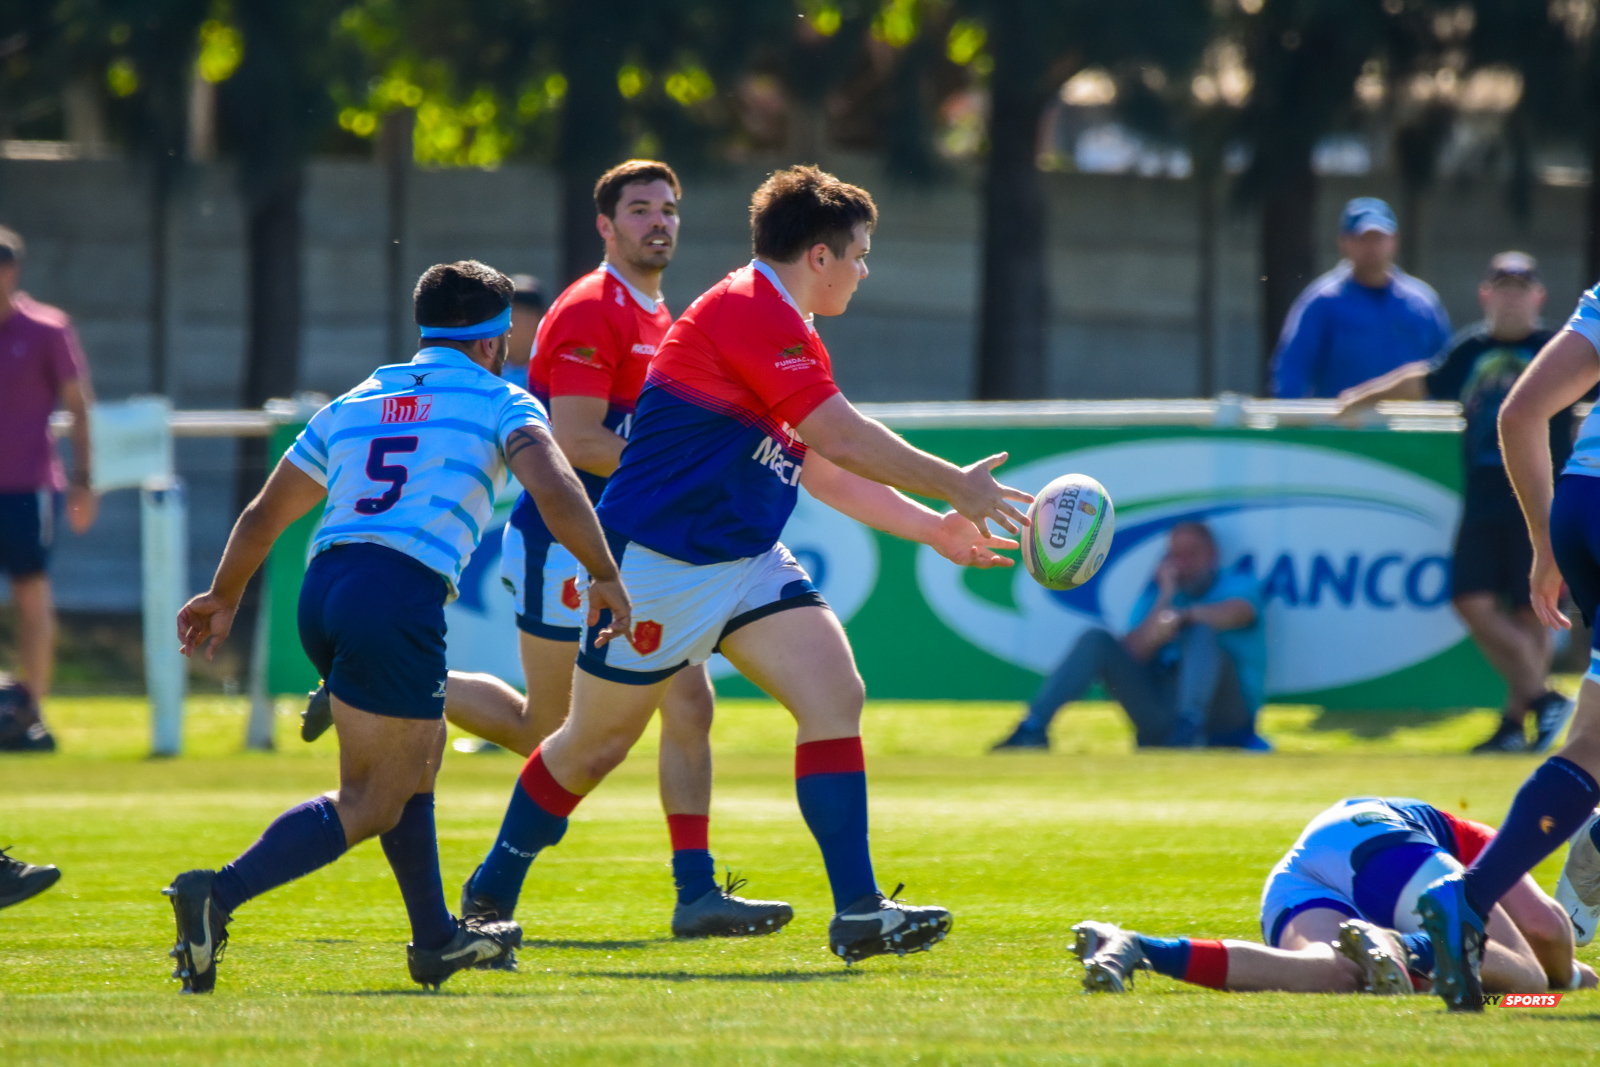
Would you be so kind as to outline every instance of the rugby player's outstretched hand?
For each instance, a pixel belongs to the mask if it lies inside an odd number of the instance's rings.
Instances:
[[[1536,548],[1530,579],[1530,599],[1537,617],[1547,628],[1569,630],[1572,622],[1560,609],[1559,604],[1563,586],[1563,580],[1551,553]]]
[[[237,609],[237,604],[229,604],[214,594],[209,592],[192,598],[180,611],[177,618],[177,630],[183,656],[192,656],[195,650],[204,644],[206,660],[212,660],[215,651],[230,633]]]
[[[1009,453],[1001,452],[962,468],[958,490],[948,498],[954,510],[972,521],[979,531],[988,532],[987,522],[992,520],[1008,533],[1017,534],[1028,522],[1026,515],[1010,502],[1029,504],[1034,500],[1032,495],[997,482],[990,472],[1007,461]]]
[[[595,647],[602,647],[616,637],[632,640],[631,605],[628,594],[619,577],[606,580],[592,579],[588,589],[588,605],[587,626],[593,627],[599,624],[601,610],[611,611],[611,622],[596,635]]]
[[[952,511],[942,517],[932,539],[928,543],[943,557],[959,565],[983,569],[1015,566],[1015,560],[992,551],[997,548],[1016,549],[1020,547],[1017,541],[992,535],[978,527],[960,513]]]

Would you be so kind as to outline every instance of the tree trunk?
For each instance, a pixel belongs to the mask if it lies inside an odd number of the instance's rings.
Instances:
[[[1317,192],[1316,178],[1308,156],[1267,189],[1263,198],[1261,232],[1261,259],[1263,275],[1262,308],[1262,347],[1261,394],[1269,395],[1271,359],[1291,305],[1315,274],[1313,226]]]
[[[990,145],[983,195],[982,303],[978,345],[978,398],[983,399],[1025,399],[1045,395],[1049,304],[1047,246],[1048,210],[1037,162],[1039,128],[1047,95],[1041,88],[1046,69],[1029,26],[1028,3],[996,16],[992,38],[995,64],[991,85]]]
[[[405,275],[405,225],[408,180],[412,165],[415,113],[410,109],[398,109],[385,115],[378,139],[378,153],[385,175],[386,201],[385,258],[385,356],[389,361],[407,362],[417,334],[409,325],[413,317],[410,306],[410,281]]]
[[[167,312],[169,281],[170,207],[173,180],[173,168],[162,154],[151,160],[149,198],[149,302],[147,312],[149,331],[148,357],[149,363],[149,387],[152,393],[171,397],[173,390],[168,348]]]
[[[587,0],[567,6],[562,32],[563,69],[568,81],[560,134],[558,168],[561,178],[561,284],[564,288],[595,267],[604,251],[595,226],[594,183],[603,172],[621,161],[623,102],[616,83],[621,57],[616,28],[624,17],[617,0]]]
[[[1197,367],[1197,394],[1202,397],[1210,397],[1217,393],[1216,312],[1218,194],[1217,167],[1196,168],[1195,183],[1197,198],[1197,282],[1196,295]]]

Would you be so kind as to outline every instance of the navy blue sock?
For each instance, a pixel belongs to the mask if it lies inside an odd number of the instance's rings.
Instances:
[[[320,796],[287,810],[276,819],[250,848],[218,872],[213,887],[213,901],[228,915],[246,901],[307,874],[336,860],[347,849],[344,829],[331,800]]]
[[[860,898],[878,892],[872,865],[868,837],[868,811],[864,759],[859,736],[803,743],[796,748],[796,789],[801,813],[821,849],[837,913]]]
[[[672,866],[679,904],[690,904],[716,889],[715,864],[708,846],[709,815],[681,814],[666,815],[673,852]]]
[[[380,837],[380,843],[394,873],[406,907],[412,931],[412,942],[419,948],[431,950],[443,947],[457,932],[457,924],[446,903],[441,879],[434,814],[434,793],[416,793],[406,802],[399,824]]]
[[[1431,976],[1435,968],[1435,958],[1431,940],[1427,934],[1426,933],[1402,934],[1398,936],[1408,953],[1407,969],[1426,976]]]
[[[527,871],[538,852],[559,842],[566,832],[569,813],[582,798],[563,789],[549,773],[542,760],[542,750],[536,749],[527,762],[512,795],[500,830],[492,849],[471,881],[471,892],[491,896],[499,907],[501,920],[513,915]]]
[[[1136,934],[1151,969],[1159,973],[1181,980],[1185,978],[1191,954],[1190,940],[1186,938],[1157,938]]]
[[[1561,757],[1552,757],[1539,767],[1521,787],[1502,826],[1463,876],[1466,899],[1481,918],[1486,918],[1496,902],[1526,873],[1567,840],[1600,802],[1600,787],[1585,769]]]
[[[677,890],[677,903],[688,904],[717,889],[714,860],[709,850],[697,849],[674,850],[672,863],[674,879]]]

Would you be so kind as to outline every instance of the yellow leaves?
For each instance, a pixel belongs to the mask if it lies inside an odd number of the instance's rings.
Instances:
[[[636,65],[630,63],[622,66],[618,71],[617,82],[619,93],[626,99],[631,99],[637,96],[648,85],[649,74]]]
[[[842,13],[839,7],[830,0],[801,0],[798,4],[801,16],[806,22],[810,30],[823,37],[830,37],[838,32],[842,24]]]
[[[106,73],[107,88],[115,97],[124,98],[132,95],[139,90],[140,81],[137,71],[131,59],[124,57],[119,57],[110,64]]]
[[[956,65],[965,66],[973,62],[981,53],[986,43],[986,30],[982,24],[974,20],[959,20],[952,25],[947,37],[946,48],[946,56]]]
[[[225,81],[235,73],[244,55],[244,44],[242,36],[238,30],[219,20],[211,19],[202,24],[199,34],[199,53],[197,61],[198,74],[207,82],[218,83]]]
[[[871,32],[875,38],[895,48],[904,48],[916,38],[919,28],[919,10],[918,0],[886,0],[874,19]]]
[[[665,80],[664,87],[667,94],[681,106],[688,108],[714,96],[716,92],[715,83],[707,71],[696,63],[687,63],[679,69],[669,74]]]

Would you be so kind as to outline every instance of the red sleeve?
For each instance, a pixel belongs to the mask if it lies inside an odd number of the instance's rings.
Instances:
[[[1497,832],[1493,828],[1481,823],[1460,818],[1443,811],[1439,812],[1449,824],[1455,837],[1455,856],[1465,865],[1470,865]]]
[[[795,315],[792,326],[786,323],[752,323],[753,328],[747,333],[730,363],[735,374],[765,404],[775,417],[794,427],[831,396],[840,392],[831,375],[831,360],[817,335],[805,327]]]
[[[601,301],[579,300],[558,308],[553,314],[548,333],[540,339],[541,350],[549,353],[549,388],[551,397],[570,395],[609,399],[612,395],[614,378],[624,356],[616,329],[608,319]]]

